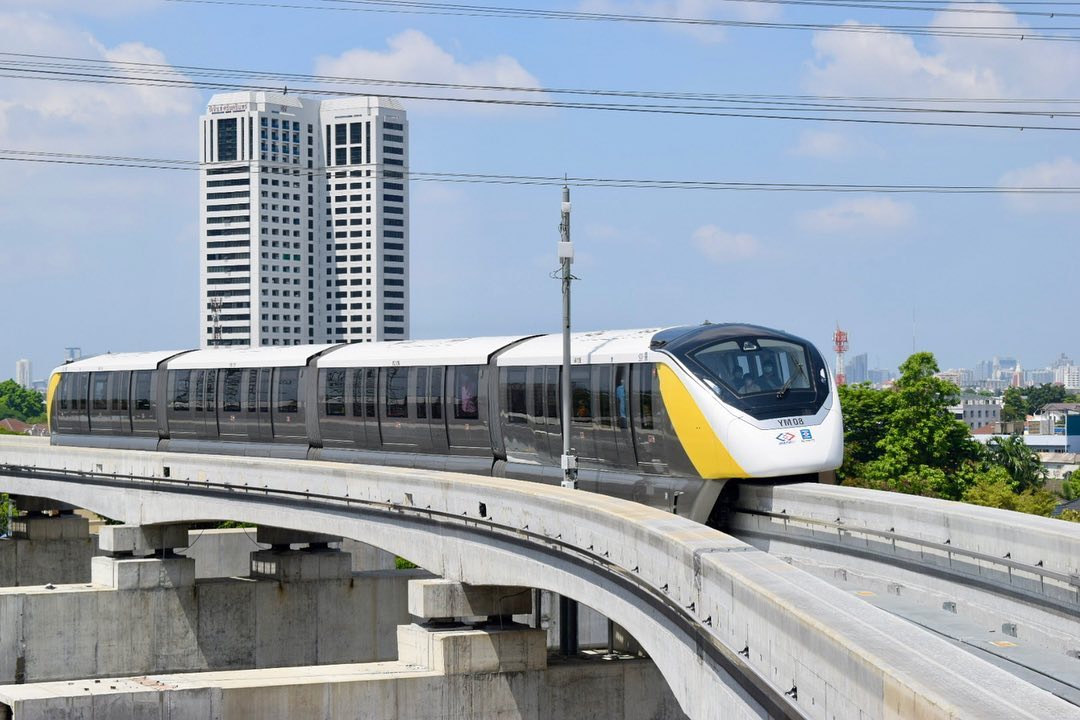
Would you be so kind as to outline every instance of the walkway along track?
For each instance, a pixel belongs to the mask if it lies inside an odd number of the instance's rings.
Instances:
[[[909,618],[982,655],[991,654],[991,659],[1075,704],[1080,704],[1080,664],[1075,660],[1080,644],[1080,525],[965,504],[863,489],[804,484],[743,488],[728,530],[759,548],[790,559],[805,569],[844,580],[833,584],[864,589],[859,594],[887,610]],[[879,599],[869,586],[879,587],[889,599]],[[1012,648],[1023,642],[1025,650],[1001,651],[999,647]]]
[[[4,439],[0,439],[0,491],[53,498],[135,524],[231,519],[336,534],[379,545],[448,578],[476,584],[524,584],[560,592],[599,610],[627,629],[651,655],[690,717],[881,717],[1080,718],[1079,710],[887,614],[868,619],[861,601],[715,530],[636,504],[587,493],[529,483],[436,472],[301,461],[53,447]]]

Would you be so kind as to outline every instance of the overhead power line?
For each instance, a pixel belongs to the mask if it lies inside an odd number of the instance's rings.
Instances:
[[[704,28],[733,28],[883,34],[1034,41],[1080,41],[1080,35],[1076,35],[1080,27],[1041,27],[1019,28],[996,25],[955,25],[951,26],[835,24],[678,17],[669,16],[592,12],[430,2],[409,2],[394,0],[317,0],[316,5],[284,0],[166,0],[177,3],[228,6],[262,9],[275,9],[469,17],[507,19],[580,21],[671,25]],[[816,0],[735,0],[741,2],[752,2],[787,5],[807,5],[884,10],[948,11],[946,5],[923,5],[919,3],[901,3]],[[1080,17],[1080,13],[1028,10],[1021,13],[1045,18]],[[954,8],[951,13],[1007,14],[1007,12],[990,8]]]
[[[481,85],[346,77],[120,61],[0,52],[0,77],[21,79],[225,91],[281,92],[286,87],[300,94],[360,96],[395,88],[393,96],[407,100],[618,112],[697,116],[898,125],[1041,130],[1079,130],[1080,125],[1056,122],[1080,117],[1080,100],[1044,99],[889,98],[747,94],[726,94]],[[316,87],[296,87],[303,82],[315,83]],[[425,92],[402,93],[401,87]]]
[[[411,181],[428,182],[505,185],[525,185],[560,186],[567,183],[573,186],[624,189],[796,192],[833,193],[938,194],[1039,195],[1080,195],[1080,186],[998,186],[976,185],[817,183],[736,181],[677,179],[618,178],[593,176],[557,176],[423,171],[408,170],[405,174]],[[0,161],[5,161],[165,170],[198,171],[201,165],[197,161],[11,149],[0,149]],[[302,176],[310,174],[328,177],[342,171],[324,169],[317,173],[311,170],[295,168],[285,175]]]

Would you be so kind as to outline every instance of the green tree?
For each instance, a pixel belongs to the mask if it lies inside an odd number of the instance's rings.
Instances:
[[[990,461],[1004,468],[1012,480],[1014,489],[1019,492],[1041,488],[1045,483],[1047,473],[1036,453],[1027,446],[1021,436],[1014,435],[1000,439],[995,438],[990,441],[986,448]]]
[[[1071,501],[1080,498],[1080,472],[1075,471],[1068,474],[1065,478],[1063,484],[1063,495],[1066,501]]]
[[[926,351],[911,355],[900,367],[901,376],[894,385],[894,396],[884,435],[878,443],[881,455],[864,466],[863,471],[867,479],[894,485],[893,489],[959,500],[970,475],[966,466],[979,460],[983,450],[972,438],[966,425],[955,418],[948,407],[958,400],[959,387],[934,375],[939,369],[934,356]]]
[[[1015,491],[1014,482],[1005,468],[999,465],[993,465],[986,471],[977,475],[971,485],[964,491],[962,499],[968,503],[1044,516],[1049,516],[1058,501],[1053,494],[1041,488],[1030,488],[1020,492]]]
[[[1061,403],[1066,402],[1067,394],[1064,386],[1051,383],[1041,385],[1029,388],[1025,393],[1026,399],[1026,409],[1028,414],[1035,414],[1048,404],[1053,403]]]
[[[1027,402],[1023,396],[1019,388],[1010,387],[1005,390],[1003,407],[1001,413],[1001,420],[1004,422],[1022,422],[1026,419],[1027,413]]]
[[[43,398],[37,391],[24,389],[13,380],[0,381],[0,419],[15,418],[28,423],[45,422],[45,410]]]
[[[885,435],[893,408],[895,395],[892,391],[875,389],[867,383],[839,386],[839,394],[843,415],[845,438],[844,464],[837,473],[841,480],[862,477],[862,465],[880,457],[882,452],[879,445]]]

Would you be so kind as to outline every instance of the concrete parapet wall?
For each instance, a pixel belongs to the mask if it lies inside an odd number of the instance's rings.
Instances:
[[[420,571],[383,571],[321,581],[288,583],[247,579],[206,580],[167,588],[159,581],[167,568],[154,569],[155,560],[123,560],[112,567],[135,574],[122,582],[126,590],[93,585],[0,590],[0,684],[169,672],[183,672],[383,660],[396,659],[396,626],[407,621],[407,580],[427,575]],[[190,573],[191,559],[177,559],[173,563]]]

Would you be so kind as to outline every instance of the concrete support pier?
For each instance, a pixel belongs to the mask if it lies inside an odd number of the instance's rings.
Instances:
[[[11,518],[10,527],[11,536],[0,540],[0,587],[26,586],[88,582],[90,578],[90,560],[94,554],[94,543],[89,533],[89,523],[87,519],[73,513],[71,507],[61,503],[29,497],[19,497],[17,506],[21,513]]]
[[[392,662],[208,673],[174,674],[71,682],[0,686],[0,720],[42,720],[55,717],[77,717],[87,720],[110,720],[117,717],[137,717],[143,720],[176,720],[192,718],[284,720],[300,716],[342,720],[611,720],[681,720],[685,717],[656,667],[647,659],[605,660],[578,658],[547,663],[545,632],[508,621],[508,614],[528,612],[532,593],[521,588],[471,587],[439,580],[410,581],[409,606],[418,621],[399,627],[400,660]]]

